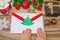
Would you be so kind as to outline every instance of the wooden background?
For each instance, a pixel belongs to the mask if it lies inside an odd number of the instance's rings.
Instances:
[[[52,19],[54,18],[57,19],[57,24],[56,25],[52,25],[52,24],[49,26],[44,26],[45,32],[46,30],[47,40],[60,40],[60,16],[56,17],[48,17],[44,16],[44,20],[47,19],[51,20]],[[11,34],[10,32],[11,20],[11,15],[8,16],[0,15],[0,19],[3,19],[4,17],[8,18],[6,19],[10,21],[10,23],[8,25],[9,28],[8,29],[0,30],[0,40],[20,40],[21,37],[19,36],[22,34]],[[34,36],[36,35],[33,34],[32,40],[34,40]],[[12,11],[17,12],[14,8]],[[44,9],[43,8],[43,10],[44,10]],[[22,12],[23,12],[23,11],[22,10]]]
[[[51,18],[50,16],[49,18],[53,19],[53,18],[57,18],[58,22],[56,25],[44,26],[46,27],[44,27],[46,32],[47,38],[49,40],[60,40],[60,28],[59,23],[60,25],[60,21],[59,17],[53,17]],[[20,34],[11,34],[9,29],[4,30],[6,29],[0,31],[0,40],[20,40]],[[7,16],[7,20],[10,20],[11,22],[11,16]],[[5,16],[1,15],[0,18],[3,18]],[[45,17],[44,15],[44,19],[48,19],[48,17]],[[32,39],[34,39],[33,37]],[[10,24],[9,23],[9,25],[10,25]],[[33,35],[34,35],[34,34],[33,33]]]

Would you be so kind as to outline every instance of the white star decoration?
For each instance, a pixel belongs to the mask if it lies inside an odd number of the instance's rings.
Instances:
[[[6,20],[6,17],[4,17],[2,21],[0,18],[0,30],[4,29],[3,28],[7,29],[8,28],[7,24],[8,26],[9,21]]]

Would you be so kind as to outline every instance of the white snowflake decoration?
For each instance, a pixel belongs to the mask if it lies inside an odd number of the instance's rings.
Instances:
[[[0,18],[0,30],[4,29],[3,28],[2,24],[2,20]]]
[[[6,18],[5,16],[3,20],[0,19],[0,30],[4,29],[3,28],[7,29],[8,28],[7,24],[10,22],[6,20]]]

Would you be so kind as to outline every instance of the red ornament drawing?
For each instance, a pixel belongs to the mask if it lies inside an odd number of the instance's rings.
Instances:
[[[22,4],[22,8],[27,9],[30,7],[30,3],[27,1],[23,1]]]
[[[37,9],[37,10],[41,11],[42,10],[42,6],[40,4]]]
[[[18,10],[20,10],[20,5],[18,3],[16,6],[17,11]]]

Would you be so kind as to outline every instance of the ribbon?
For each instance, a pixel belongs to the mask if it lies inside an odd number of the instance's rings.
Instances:
[[[50,2],[45,6],[49,6],[48,7],[51,11],[51,15],[53,15],[53,4],[54,3]]]

